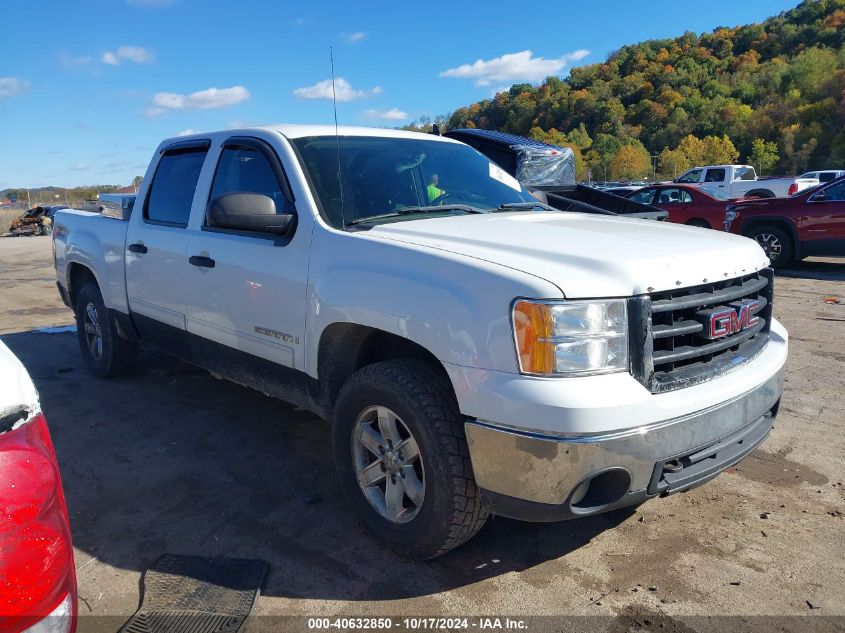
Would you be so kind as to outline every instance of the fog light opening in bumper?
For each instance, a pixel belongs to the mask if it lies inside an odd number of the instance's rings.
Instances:
[[[611,468],[588,478],[582,481],[571,493],[569,503],[574,513],[589,513],[620,501],[629,490],[631,483],[631,474],[624,468]]]

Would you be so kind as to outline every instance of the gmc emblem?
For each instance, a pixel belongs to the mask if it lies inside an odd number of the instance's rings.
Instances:
[[[713,340],[734,334],[757,324],[760,320],[756,313],[761,307],[761,302],[757,300],[746,300],[732,303],[729,307],[722,307],[698,313],[702,318],[704,327],[703,336],[708,339]]]

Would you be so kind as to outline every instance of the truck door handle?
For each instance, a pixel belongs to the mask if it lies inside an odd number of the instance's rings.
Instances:
[[[189,263],[195,266],[209,268],[215,268],[215,260],[209,257],[203,256],[198,256],[197,255],[189,257]]]
[[[130,252],[143,254],[148,252],[148,248],[144,244],[138,243],[134,243],[127,246]]]

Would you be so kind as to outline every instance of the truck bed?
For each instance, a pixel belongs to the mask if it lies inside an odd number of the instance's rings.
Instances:
[[[56,269],[60,271],[66,270],[66,262],[89,263],[88,268],[101,278],[97,279],[106,305],[128,313],[124,266],[126,235],[129,221],[116,217],[109,217],[96,212],[73,209],[62,209],[55,213],[53,234]],[[63,279],[64,288],[70,288],[69,279]]]

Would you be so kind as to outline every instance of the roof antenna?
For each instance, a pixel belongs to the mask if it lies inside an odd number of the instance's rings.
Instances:
[[[342,227],[345,231],[346,225],[344,211],[344,198],[342,178],[339,137],[338,130],[337,107],[335,87],[335,79],[333,55],[333,49],[330,45],[331,75],[335,129],[337,158],[337,176],[340,195],[340,206]]]

